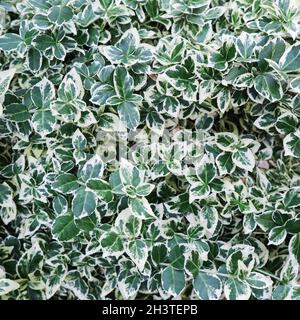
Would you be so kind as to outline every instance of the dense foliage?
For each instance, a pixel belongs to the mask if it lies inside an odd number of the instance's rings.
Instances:
[[[300,299],[299,267],[300,255],[300,44],[300,12],[286,0],[6,0],[0,4],[0,299]]]

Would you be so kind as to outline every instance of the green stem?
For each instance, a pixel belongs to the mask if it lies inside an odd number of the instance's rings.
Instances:
[[[276,279],[277,281],[281,281],[282,280],[278,277],[266,271],[258,269],[257,271],[255,268],[254,272],[255,271],[259,273],[263,274],[267,276],[271,276],[269,277]]]

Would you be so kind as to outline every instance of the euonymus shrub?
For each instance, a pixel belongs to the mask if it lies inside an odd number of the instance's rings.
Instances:
[[[300,91],[300,12],[285,0],[32,0],[0,2],[0,104],[0,293],[1,299],[247,299],[300,299],[299,267],[300,259]]]

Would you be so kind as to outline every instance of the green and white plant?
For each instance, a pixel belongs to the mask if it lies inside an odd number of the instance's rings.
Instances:
[[[289,0],[5,0],[0,5],[0,299],[179,299],[230,300],[258,299],[263,300],[300,299],[300,46],[300,10]]]

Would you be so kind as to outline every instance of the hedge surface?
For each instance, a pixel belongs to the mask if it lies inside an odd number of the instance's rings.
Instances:
[[[37,0],[10,1],[0,2],[0,299],[245,299],[300,299],[299,267],[300,259],[300,27],[300,12],[287,0]]]

